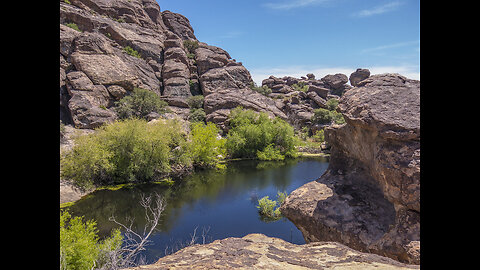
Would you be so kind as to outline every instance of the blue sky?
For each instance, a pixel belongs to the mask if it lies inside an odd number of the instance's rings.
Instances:
[[[348,76],[358,68],[367,68],[374,74],[389,72],[398,73],[413,79],[420,79],[420,0],[238,0],[157,0],[162,11],[167,10],[182,14],[189,19],[198,40],[225,49],[233,58],[242,63],[250,72],[255,82],[260,85],[262,80],[271,75],[281,77],[286,75],[298,77],[311,73],[315,74],[318,79],[328,74],[343,73]]]

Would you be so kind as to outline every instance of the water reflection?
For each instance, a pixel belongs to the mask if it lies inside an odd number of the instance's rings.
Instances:
[[[109,190],[96,191],[69,208],[73,215],[83,215],[88,219],[96,219],[100,236],[108,235],[115,225],[109,219],[113,214],[119,222],[127,223],[126,217],[134,218],[133,228],[138,232],[143,232],[146,223],[144,209],[139,204],[142,194],[149,196],[157,193],[163,196],[167,203],[166,207],[156,233],[150,238],[155,243],[144,253],[148,263],[153,262],[160,257],[181,247],[189,240],[196,227],[199,243],[203,242],[202,231],[208,231],[204,241],[208,242],[228,237],[241,237],[250,233],[263,233],[269,236],[278,237],[296,244],[304,244],[304,239],[300,232],[291,222],[286,219],[268,223],[261,221],[256,208],[257,200],[265,195],[274,199],[278,191],[285,191],[289,193],[304,184],[320,177],[329,165],[325,158],[305,158],[276,162],[263,162],[251,160],[231,162],[224,171],[208,170],[198,171],[169,188],[154,184],[145,184],[113,191]]]

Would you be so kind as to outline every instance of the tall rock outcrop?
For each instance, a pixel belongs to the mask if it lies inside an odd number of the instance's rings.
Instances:
[[[153,0],[71,0],[69,4],[60,0],[60,117],[63,122],[72,124],[77,128],[91,129],[115,120],[117,117],[113,108],[114,102],[129,94],[136,87],[150,90],[165,99],[176,113],[189,107],[185,100],[190,96],[200,94],[207,95],[220,91],[233,91],[242,90],[243,95],[256,94],[248,88],[253,82],[249,72],[241,63],[236,61],[223,49],[198,41],[188,19],[182,15],[168,11],[161,11],[157,2]],[[184,41],[190,41],[198,45],[191,51],[184,46]],[[229,110],[212,105],[209,114],[218,115],[217,110]],[[232,97],[232,104],[239,101],[234,95],[227,95],[225,99]],[[269,106],[261,106],[263,110],[269,110]]]
[[[342,96],[337,110],[342,113],[347,124],[326,128],[325,137],[331,147],[331,155],[329,168],[320,178],[297,189],[288,196],[281,208],[282,213],[292,221],[302,232],[307,242],[322,241],[336,241],[361,251],[374,253],[393,258],[402,262],[419,264],[420,230],[420,81],[411,80],[397,74],[383,74],[371,76],[356,83],[357,86],[345,92]]]

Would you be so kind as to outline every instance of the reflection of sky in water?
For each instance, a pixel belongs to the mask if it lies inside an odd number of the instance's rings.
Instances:
[[[190,240],[196,227],[197,243],[203,243],[202,230],[208,230],[205,241],[207,242],[228,237],[242,237],[250,233],[262,233],[268,236],[277,237],[296,244],[301,244],[305,243],[301,232],[289,221],[285,218],[275,222],[265,222],[261,221],[256,207],[258,199],[268,195],[270,199],[276,199],[277,191],[285,191],[289,193],[304,184],[320,177],[329,165],[325,160],[313,159],[299,159],[286,162],[273,162],[241,161],[229,163],[226,171],[222,173],[214,171],[200,171],[186,178],[177,186],[169,190],[157,185],[144,185],[129,189],[97,192],[73,206],[71,210],[74,214],[83,215],[88,219],[96,219],[100,234],[108,234],[114,225],[107,218],[114,214],[122,223],[126,216],[134,217],[135,227],[142,231],[145,224],[144,210],[139,204],[140,194],[157,192],[164,195],[167,199],[167,205],[157,232],[149,238],[152,243],[143,254],[146,258],[148,263],[153,263],[160,257],[177,250]]]

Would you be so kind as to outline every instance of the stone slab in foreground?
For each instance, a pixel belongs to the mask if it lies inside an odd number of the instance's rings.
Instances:
[[[420,265],[407,265],[388,258],[373,254],[362,253],[335,242],[318,242],[301,245],[292,244],[277,238],[268,237],[262,234],[250,234],[240,238],[229,238],[218,240],[206,245],[195,245],[184,248],[171,255],[165,256],[153,264],[128,269],[134,270],[147,269],[151,270],[170,269],[290,269],[376,269],[420,269]]]

